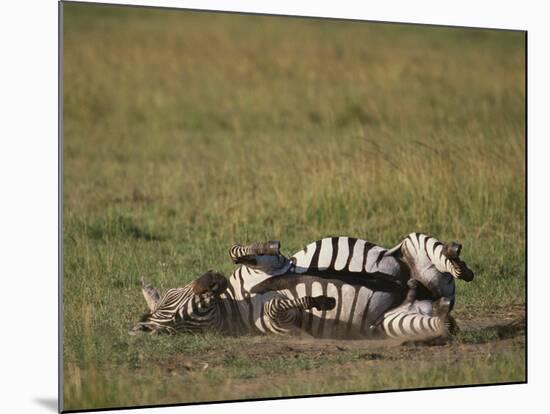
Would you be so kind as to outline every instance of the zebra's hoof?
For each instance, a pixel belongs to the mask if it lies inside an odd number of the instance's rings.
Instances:
[[[334,298],[325,296],[319,296],[313,298],[313,307],[317,309],[318,310],[329,310],[333,309],[336,305],[336,301]]]
[[[447,297],[441,297],[440,299],[435,302],[435,311],[436,315],[443,319],[447,319],[451,310],[452,303],[452,299]]]
[[[453,317],[450,315],[448,315],[448,331],[449,335],[454,336],[458,334],[460,332],[460,328],[454,317]]]

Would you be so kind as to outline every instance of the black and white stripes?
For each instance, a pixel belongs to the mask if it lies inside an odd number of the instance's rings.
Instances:
[[[303,313],[311,309],[326,310],[335,307],[335,300],[324,296],[313,297],[308,295],[292,298],[272,292],[262,295],[250,295],[243,291],[242,286],[225,284],[219,280],[224,277],[216,273],[217,281],[210,277],[207,285],[199,286],[205,275],[182,288],[170,289],[150,310],[134,328],[132,332],[143,331],[154,333],[168,333],[214,331],[234,335],[245,333],[266,333],[287,334],[299,329]],[[214,283],[225,285],[225,292],[218,292],[212,287]],[[149,285],[143,289],[146,300],[154,289]]]
[[[335,271],[364,272],[374,272],[377,265],[387,250],[363,240],[349,237],[329,237],[309,244],[302,250],[294,255],[291,260],[294,264],[294,271],[299,274],[314,270],[322,271],[330,269]]]
[[[451,274],[456,279],[461,278],[462,274],[462,269],[460,265],[449,257],[446,251],[446,245],[434,238],[430,236],[418,233],[410,233],[400,245],[401,249],[409,259],[416,263],[427,262],[432,263],[439,272]]]
[[[391,310],[385,314],[382,323],[383,330],[386,335],[391,338],[412,338],[433,337],[445,334],[447,329],[447,324],[443,318],[423,314],[409,309],[405,307],[398,307],[397,309]]]
[[[398,256],[411,272],[411,277],[419,281],[428,293],[430,299],[435,300],[445,296],[454,300],[455,292],[455,279],[470,281],[475,277],[473,273],[459,257],[462,245],[455,243],[447,244],[443,243],[431,236],[418,233],[411,233],[400,243],[389,251],[388,254]]]

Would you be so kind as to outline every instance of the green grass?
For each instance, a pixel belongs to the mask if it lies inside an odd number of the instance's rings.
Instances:
[[[523,33],[187,12],[64,4],[64,313],[65,409],[142,402],[151,403],[183,400],[176,394],[163,394],[166,373],[157,367],[149,376],[132,368],[136,363],[157,363],[184,351],[199,356],[203,347],[223,346],[225,339],[214,337],[129,338],[127,332],[146,307],[138,287],[141,276],[162,289],[182,285],[209,269],[232,273],[226,249],[232,244],[278,239],[289,255],[311,241],[327,235],[351,235],[391,247],[412,231],[426,232],[446,241],[457,240],[464,244],[463,257],[477,275],[473,283],[458,285],[456,314],[482,315],[496,306],[525,303],[525,144],[524,37]],[[356,389],[366,390],[448,384],[434,364],[393,383],[390,376],[378,384],[359,378],[336,389],[330,377],[322,384],[308,382],[265,391],[268,396]],[[467,367],[456,366],[458,378],[472,382],[506,381],[518,376],[511,355],[485,360],[486,372],[469,372]],[[224,384],[224,374],[233,379],[230,365],[218,371],[222,398],[242,398],[232,379]],[[83,373],[79,392],[73,388],[75,372]],[[301,372],[303,366],[291,360],[286,366]],[[137,394],[117,392],[131,384]],[[95,375],[109,380],[93,386]],[[198,394],[197,399],[208,399],[214,394]],[[246,372],[265,369],[247,365]]]
[[[308,395],[421,388],[437,386],[456,386],[474,384],[493,384],[498,377],[507,382],[524,382],[525,354],[519,349],[511,349],[497,354],[488,352],[460,359],[450,355],[435,361],[425,360],[415,361],[399,359],[380,362],[375,354],[355,352],[342,357],[308,356],[287,357],[279,356],[259,362],[246,358],[229,356],[205,369],[200,365],[195,369],[191,368],[167,369],[148,363],[143,366],[122,368],[114,376],[112,370],[95,368],[81,369],[75,364],[68,364],[66,390],[66,406],[107,408],[117,406],[184,403],[235,399],[281,397]],[[128,391],[128,383],[132,384],[131,392]]]

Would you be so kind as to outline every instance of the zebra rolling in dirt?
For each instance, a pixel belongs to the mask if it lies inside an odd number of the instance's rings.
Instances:
[[[440,294],[453,293],[445,289],[449,277],[472,279],[473,273],[458,259],[459,245],[445,245],[425,235],[412,234],[390,251],[363,240],[344,237],[328,238],[312,243],[289,259],[280,254],[278,242],[232,247],[229,254],[235,263],[242,264],[232,275],[228,281],[220,274],[209,272],[185,287],[168,291],[163,298],[152,288],[144,287],[144,294],[151,310],[134,329],[157,332],[214,330],[228,334],[253,333],[278,333],[305,332],[316,337],[340,337],[348,338],[386,336],[404,339],[445,335],[447,319],[454,298]]]

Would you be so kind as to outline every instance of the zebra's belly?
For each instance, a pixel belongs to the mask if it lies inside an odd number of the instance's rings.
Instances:
[[[364,286],[358,286],[329,280],[329,281],[309,280],[298,284],[292,289],[287,289],[279,292],[290,298],[295,298],[307,296],[327,296],[335,299],[336,305],[332,310],[323,310],[311,309],[302,313],[302,317],[297,323],[296,328],[315,337],[326,338],[354,338],[367,337],[371,335],[371,326],[389,309],[401,300],[399,292],[388,292],[374,291]]]

